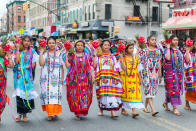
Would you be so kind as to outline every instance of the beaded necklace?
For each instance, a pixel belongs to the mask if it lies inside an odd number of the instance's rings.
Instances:
[[[56,55],[56,49],[54,52],[53,62],[51,64],[54,64],[52,66],[52,70],[50,70],[50,61],[49,54],[49,50],[47,53],[47,63],[48,69],[47,67],[48,71],[49,72],[53,72],[55,67],[55,63]]]

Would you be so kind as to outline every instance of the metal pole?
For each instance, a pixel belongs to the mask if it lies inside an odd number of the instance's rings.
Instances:
[[[7,12],[7,35],[9,32],[9,15],[8,4],[6,4]]]
[[[59,26],[58,29],[58,34],[60,37],[60,32],[61,19],[61,14],[60,16],[61,12],[61,5],[60,0],[57,0],[57,16],[58,24],[60,24],[60,25],[57,26]]]

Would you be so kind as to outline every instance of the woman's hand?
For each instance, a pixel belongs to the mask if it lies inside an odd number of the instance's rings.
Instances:
[[[120,59],[123,60],[123,54],[121,53],[119,53]]]
[[[16,43],[15,47],[18,52],[20,48],[20,44]]]

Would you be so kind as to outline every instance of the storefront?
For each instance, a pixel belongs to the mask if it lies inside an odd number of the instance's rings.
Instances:
[[[174,9],[172,13],[173,13],[171,18],[170,18],[163,24],[162,28],[170,33],[175,34],[179,37],[181,41],[185,41],[189,36],[192,39],[196,39],[196,7],[186,7],[188,8]]]
[[[80,38],[85,39],[91,39],[89,40],[93,39],[104,38],[109,38],[108,29],[109,25],[113,24],[111,25],[113,25],[114,22],[113,21],[109,21],[95,20],[96,21],[92,21],[80,23],[78,31],[79,35],[80,33]]]

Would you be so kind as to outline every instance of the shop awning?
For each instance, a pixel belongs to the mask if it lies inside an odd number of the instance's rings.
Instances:
[[[78,29],[77,31],[77,29],[72,29],[67,33],[70,34],[77,34]]]
[[[165,30],[179,30],[188,29],[192,29],[196,28],[196,16],[181,16],[179,17],[174,17],[170,18],[163,24],[162,28]]]
[[[97,20],[95,21],[91,21],[89,22],[89,26],[84,27],[80,27],[78,30],[78,32],[82,32],[83,30],[83,32],[88,31],[106,31],[107,33],[108,29],[108,26],[103,26],[101,25],[102,21],[101,20]]]

